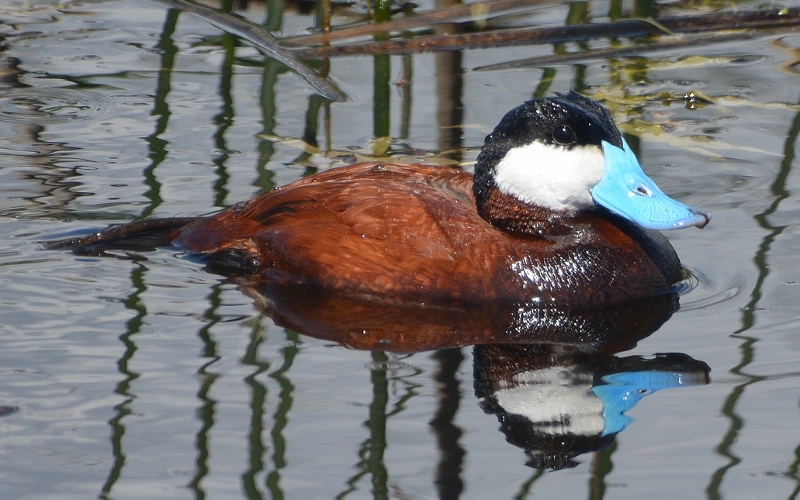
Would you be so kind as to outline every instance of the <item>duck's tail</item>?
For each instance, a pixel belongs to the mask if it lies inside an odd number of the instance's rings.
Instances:
[[[57,250],[67,250],[86,255],[99,255],[108,250],[150,251],[160,247],[169,246],[177,238],[181,229],[201,218],[199,217],[176,217],[174,218],[161,218],[145,219],[107,228],[100,232],[80,237],[46,242],[42,243],[46,249]]]

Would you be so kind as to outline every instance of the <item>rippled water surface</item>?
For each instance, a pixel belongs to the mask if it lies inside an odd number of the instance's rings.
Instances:
[[[478,72],[480,65],[615,45],[608,41],[378,57],[332,57],[330,78],[350,99],[330,104],[303,78],[197,17],[145,1],[10,1],[0,6],[0,480],[3,498],[677,498],[795,498],[800,490],[800,180],[796,155],[800,125],[800,35],[791,30],[618,58],[594,58],[553,65]],[[648,172],[667,194],[714,213],[710,226],[667,234],[697,285],[681,297],[681,310],[632,350],[592,361],[561,358],[552,367],[539,365],[535,353],[465,346],[407,354],[349,348],[279,326],[261,312],[239,284],[212,274],[174,249],[101,257],[42,250],[41,241],[91,232],[141,216],[201,215],[355,157],[388,154],[398,159],[470,165],[486,135],[506,111],[531,97],[574,88],[609,105]],[[498,405],[515,394],[491,375],[513,356],[533,365],[536,376],[572,377],[577,387],[605,374],[605,388],[619,384],[631,395],[676,386],[647,397],[627,411],[627,429],[606,433],[598,446],[551,470],[535,468],[539,456],[503,429],[487,395],[496,391]],[[316,24],[314,14],[289,3],[269,17],[261,3],[239,13],[288,37]],[[500,25],[564,24],[568,6],[544,4],[494,21]],[[671,16],[731,9],[727,2],[700,7],[668,2],[661,7]],[[576,3],[598,19],[618,4]],[[600,399],[615,397],[595,388],[588,391]],[[764,6],[743,2],[738,9],[753,10]]]

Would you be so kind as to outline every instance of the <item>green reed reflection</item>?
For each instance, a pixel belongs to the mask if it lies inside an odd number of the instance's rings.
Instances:
[[[528,479],[520,484],[520,486],[517,492],[513,497],[514,500],[522,500],[531,497],[531,490],[534,484],[547,473],[542,469],[534,469],[534,471]]]
[[[221,106],[219,112],[213,116],[212,120],[216,128],[213,136],[216,155],[212,160],[215,166],[216,179],[213,186],[215,195],[214,206],[219,207],[224,207],[229,193],[226,187],[230,176],[227,171],[226,163],[230,156],[228,150],[225,135],[228,128],[232,126],[234,118],[233,100],[232,96],[236,41],[232,35],[224,34],[219,43],[224,53],[224,57],[221,64],[218,91],[221,101]]]
[[[613,462],[612,457],[617,448],[617,442],[615,441],[607,448],[596,453],[591,465],[591,474],[589,480],[589,498],[592,500],[600,500],[604,498],[607,489],[606,484],[606,478],[609,477],[613,470]]]
[[[256,168],[256,177],[252,185],[263,191],[268,191],[275,187],[274,177],[275,173],[266,167],[276,151],[274,141],[268,138],[274,134],[276,123],[275,115],[277,111],[275,89],[279,73],[284,69],[281,64],[271,59],[264,59],[261,79],[260,100],[262,130],[258,134],[256,147],[259,153]]]
[[[384,461],[384,457],[387,445],[386,431],[387,423],[387,410],[389,398],[388,391],[388,383],[385,369],[372,369],[370,377],[373,389],[373,398],[369,408],[369,419],[366,423],[370,433],[369,444],[367,448],[366,467],[372,477],[372,491],[374,499],[388,499],[388,472]],[[373,362],[387,362],[389,357],[383,352],[377,351],[372,353]]]
[[[788,498],[795,499],[800,495],[800,445],[794,449],[794,459],[784,474],[795,481],[795,486]]]
[[[303,143],[315,149],[318,145],[317,137],[320,132],[320,116],[327,112],[329,102],[320,96],[316,95],[311,95],[308,100],[308,107],[305,116],[305,124],[302,137]],[[303,176],[311,175],[317,173],[318,169],[311,160],[313,155],[311,151],[303,149],[293,161],[294,164],[306,166]]]
[[[279,402],[272,420],[273,424],[270,434],[273,451],[272,457],[272,469],[267,473],[266,485],[272,499],[284,499],[284,494],[280,486],[280,471],[287,466],[285,457],[287,448],[287,444],[282,432],[287,424],[294,397],[294,386],[286,375],[299,351],[297,347],[298,338],[297,334],[287,329],[286,333],[288,345],[281,350],[283,361],[282,365],[269,375],[278,383],[280,390],[278,397]]]
[[[550,89],[556,76],[556,69],[552,67],[543,68],[543,72],[532,94],[532,99],[538,99],[546,97],[550,93]]]
[[[209,435],[214,425],[214,418],[217,402],[209,396],[214,383],[218,379],[219,374],[209,372],[208,368],[220,359],[216,343],[211,334],[214,327],[220,323],[221,318],[217,312],[222,305],[222,298],[223,286],[220,282],[211,286],[211,293],[207,296],[208,307],[203,315],[205,322],[204,326],[198,331],[198,335],[203,345],[202,357],[208,360],[197,370],[197,377],[200,382],[200,386],[195,397],[201,402],[196,412],[197,417],[201,423],[201,427],[198,431],[195,438],[195,449],[197,453],[195,461],[195,473],[187,486],[194,490],[197,498],[205,498],[205,492],[201,485],[202,481],[209,473],[208,459],[210,455],[209,444]]]
[[[252,321],[248,344],[240,363],[254,367],[253,372],[244,378],[244,382],[249,388],[251,393],[250,404],[250,424],[248,434],[248,458],[249,468],[241,475],[242,489],[248,499],[262,499],[264,495],[257,482],[258,475],[264,471],[265,465],[264,455],[267,449],[263,439],[265,413],[264,408],[268,394],[266,386],[258,381],[258,377],[269,370],[270,364],[265,361],[261,361],[258,355],[259,347],[263,344],[265,331],[261,316]]]
[[[367,475],[371,476],[372,492],[372,497],[377,500],[389,499],[388,480],[388,472],[383,459],[387,444],[386,434],[387,416],[387,409],[389,400],[388,389],[388,381],[386,371],[386,364],[389,358],[384,351],[373,351],[371,354],[373,367],[370,371],[370,379],[372,386],[372,400],[369,406],[369,417],[363,424],[369,429],[369,437],[359,446],[359,460],[355,467],[360,471],[346,482],[349,488],[335,496],[339,499],[343,499],[353,492],[357,490],[357,484]]]
[[[373,85],[374,89],[373,94],[373,135],[376,141],[374,148],[373,155],[380,156],[385,155],[390,146],[391,108],[391,90],[390,86],[391,70],[391,60],[390,56],[380,55],[373,58],[374,64]]]
[[[114,486],[122,475],[126,460],[126,456],[123,449],[123,439],[125,432],[124,419],[132,413],[130,406],[135,398],[129,391],[134,381],[140,377],[139,373],[130,370],[129,364],[138,348],[131,337],[140,332],[144,319],[149,314],[141,298],[147,288],[145,280],[147,269],[141,262],[132,268],[130,279],[133,286],[133,291],[124,302],[125,308],[133,312],[134,316],[125,323],[125,332],[118,337],[124,347],[123,354],[117,362],[117,370],[124,377],[116,386],[114,392],[124,398],[123,402],[114,407],[115,415],[109,422],[111,429],[111,436],[110,440],[112,448],[113,464],[105,482],[101,488],[100,498],[107,499],[113,498],[110,494]]]
[[[180,10],[168,9],[157,47],[161,55],[152,114],[157,117],[154,132],[145,138],[150,150],[149,156],[150,164],[143,172],[144,181],[148,188],[145,196],[151,201],[141,214],[142,218],[151,215],[162,202],[161,193],[161,184],[155,174],[156,169],[168,156],[168,142],[160,137],[167,129],[171,114],[167,99],[171,89],[171,79],[178,49],[173,40]],[[121,475],[125,462],[122,440],[125,432],[123,418],[131,413],[129,407],[133,400],[128,391],[131,383],[140,376],[128,370],[128,363],[136,352],[136,348],[130,337],[139,331],[147,312],[140,298],[147,288],[144,277],[146,268],[140,265],[134,271],[131,278],[135,291],[125,302],[127,307],[136,311],[136,316],[127,323],[126,333],[119,337],[127,349],[118,363],[118,370],[127,377],[117,386],[116,392],[126,397],[126,401],[116,407],[118,414],[109,423],[112,428],[111,442],[114,458],[114,465],[102,489],[102,497],[108,496]],[[207,397],[216,375],[205,374],[205,369],[213,360],[199,370],[204,377],[198,397],[205,402],[197,412],[203,424],[196,437],[196,472],[189,484],[199,499],[206,496],[199,483],[208,473],[208,434],[213,425],[214,401]],[[226,49],[226,56],[221,70],[220,91],[224,107],[215,118],[215,122],[219,127],[215,138],[218,149],[224,150],[224,132],[230,124],[233,113],[231,96],[235,41],[231,35],[223,35],[223,45]],[[215,185],[218,203],[223,202],[227,193],[224,187],[227,179],[223,159],[216,159],[218,179]],[[200,335],[204,340],[206,356],[214,356],[215,347],[207,334],[214,322],[201,329]],[[219,287],[215,287],[207,317],[215,316],[213,312],[219,305]]]
[[[278,31],[281,29],[283,20],[283,13],[285,8],[286,2],[285,0],[267,0],[266,18],[262,25],[264,29],[270,32]]]
[[[391,71],[391,58],[387,55],[377,55],[372,58],[374,63],[373,78],[373,135],[376,141],[373,154],[379,156],[386,154],[390,146],[391,106],[391,91],[390,87]],[[374,19],[377,24],[389,21],[391,17],[391,2],[387,0],[373,0]],[[389,40],[388,34],[379,33],[374,36],[376,41]]]
[[[463,432],[461,428],[454,423],[461,401],[462,396],[460,388],[461,383],[457,376],[458,370],[464,359],[461,349],[448,349],[438,351],[432,355],[439,362],[439,368],[434,376],[434,380],[438,388],[437,400],[438,406],[429,424],[436,438],[437,446],[440,451],[440,459],[435,472],[434,480],[440,500],[459,499],[464,489],[464,482],[462,478],[463,466],[463,460],[466,455],[466,450],[460,445],[459,441]]]
[[[757,313],[762,296],[762,289],[770,273],[768,260],[772,245],[788,226],[775,226],[769,220],[770,216],[776,213],[781,203],[791,195],[787,186],[796,156],[795,146],[800,136],[800,113],[796,113],[789,128],[784,145],[782,159],[778,171],[770,189],[773,200],[766,209],[754,217],[760,227],[767,232],[758,247],[753,260],[758,276],[746,306],[742,308],[742,326],[732,334],[742,341],[739,348],[741,355],[740,362],[729,371],[734,374],[744,378],[745,382],[735,386],[723,404],[722,412],[730,421],[729,428],[716,448],[716,452],[728,459],[728,463],[715,471],[706,489],[707,498],[716,500],[724,498],[721,491],[726,474],[743,460],[734,451],[734,446],[745,425],[745,420],[736,410],[736,406],[744,395],[748,386],[761,381],[767,377],[754,375],[746,372],[746,367],[752,363],[755,358],[758,337],[742,335],[757,323]],[[794,479],[797,485],[795,491],[800,491],[800,480],[797,476],[798,456],[795,452],[795,460],[785,474]]]
[[[167,148],[168,142],[160,137],[166,130],[171,114],[167,99],[171,89],[171,79],[178,49],[172,38],[175,32],[180,10],[168,9],[157,47],[161,55],[161,62],[158,73],[152,115],[157,117],[154,132],[145,138],[150,151],[148,155],[151,164],[143,170],[144,183],[149,187],[145,195],[151,202],[142,210],[141,217],[149,217],[162,202],[161,193],[161,185],[155,174],[156,168],[166,159],[168,152]]]

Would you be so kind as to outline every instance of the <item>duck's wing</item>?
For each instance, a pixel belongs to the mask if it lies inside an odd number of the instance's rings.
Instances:
[[[476,248],[497,238],[497,231],[477,214],[472,193],[472,175],[451,168],[370,163],[335,169],[267,193],[212,217],[198,221],[184,228],[175,242],[185,249],[208,256],[209,263],[224,273],[228,266],[263,275],[266,280],[360,293],[423,297],[438,290],[457,295],[471,293],[469,289],[487,284],[467,283],[468,277],[487,273],[476,270]]]

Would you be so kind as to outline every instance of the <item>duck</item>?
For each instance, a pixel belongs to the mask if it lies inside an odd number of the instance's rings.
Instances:
[[[55,243],[49,247],[98,252],[116,248],[139,250],[170,245],[203,262],[210,271],[224,275],[249,277],[249,282],[394,303],[517,303],[537,307],[601,308],[672,293],[685,276],[678,255],[660,231],[704,226],[712,219],[707,212],[690,207],[665,195],[644,172],[606,107],[572,90],[552,97],[530,100],[509,111],[486,138],[471,173],[457,168],[373,161],[334,168],[297,180],[208,216],[139,220],[87,236]]]

